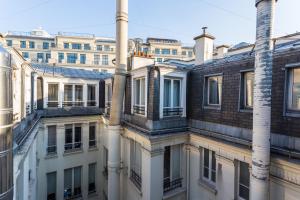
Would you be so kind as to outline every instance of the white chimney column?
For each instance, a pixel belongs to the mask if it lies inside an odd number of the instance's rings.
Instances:
[[[217,54],[216,58],[221,59],[219,58],[224,58],[226,53],[228,52],[229,46],[225,45],[221,45],[221,46],[216,47],[217,51]]]
[[[255,70],[254,93],[253,122],[252,158],[252,169],[250,183],[250,200],[264,200],[269,199],[269,188],[270,154],[271,109],[272,76],[272,54],[273,46],[272,39],[274,15],[275,0],[256,0],[257,14],[256,39],[255,48]]]
[[[213,59],[213,55],[214,39],[216,38],[206,32],[207,27],[203,27],[203,34],[198,36],[194,38],[195,42],[195,50],[195,65],[200,65],[204,63],[205,61]]]
[[[108,132],[108,200],[120,200],[120,134],[122,130],[121,126],[120,126],[124,95],[125,91],[127,62],[128,40],[128,0],[117,0],[116,5],[116,65],[114,79],[113,91]]]

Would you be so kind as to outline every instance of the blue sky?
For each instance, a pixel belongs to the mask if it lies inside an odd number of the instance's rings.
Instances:
[[[193,45],[193,37],[201,33],[201,27],[208,26],[208,31],[216,37],[216,44],[235,44],[242,41],[253,42],[255,38],[255,24],[256,10],[254,4],[255,0],[147,0],[129,0],[129,36],[142,38],[151,37],[157,37],[174,38],[180,40],[187,45]],[[24,31],[28,31],[40,26],[51,33],[56,33],[60,31],[67,32],[92,33],[100,36],[111,37],[115,37],[115,0],[0,0],[1,9],[0,16],[0,32],[5,32],[9,30]],[[275,36],[279,36],[300,31],[300,14],[299,10],[300,4],[300,0],[279,0],[276,6],[275,24],[274,31]]]

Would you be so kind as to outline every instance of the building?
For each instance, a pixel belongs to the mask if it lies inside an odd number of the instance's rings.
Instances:
[[[115,50],[116,46],[114,39],[110,38],[97,37],[91,34],[68,33],[60,32],[56,35],[52,35],[40,28],[39,29],[35,29],[30,32],[23,32],[9,31],[4,35],[5,39],[5,45],[8,47],[13,47],[20,51],[24,58],[33,63],[40,63],[58,66],[69,67],[113,73],[114,69]],[[182,47],[182,43],[176,40],[153,38],[148,38],[146,43],[141,43],[141,49],[129,49],[129,51],[141,51],[155,58],[157,62],[162,62],[169,59],[191,60],[194,58],[193,47]]]

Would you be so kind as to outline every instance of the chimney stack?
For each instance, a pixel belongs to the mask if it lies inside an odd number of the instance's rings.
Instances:
[[[195,42],[195,65],[200,65],[204,63],[205,61],[210,60],[213,58],[213,49],[215,37],[211,35],[206,32],[207,27],[203,27],[203,33],[200,35],[194,38]]]
[[[228,45],[221,45],[217,47],[216,46],[217,51],[217,55],[216,58],[219,59],[225,57],[225,55],[228,51],[229,47]]]

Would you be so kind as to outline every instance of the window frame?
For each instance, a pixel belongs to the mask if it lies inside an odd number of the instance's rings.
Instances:
[[[90,150],[92,148],[97,148],[97,133],[96,135],[97,131],[97,126],[96,122],[90,122],[89,125],[89,146],[88,144]],[[94,127],[94,138],[95,139],[91,140],[91,134],[90,136],[91,132],[91,127]],[[94,142],[94,145],[91,145],[91,142]]]
[[[46,173],[46,198],[47,200],[49,195],[48,191],[49,193],[48,188],[48,181],[49,179],[47,178],[51,176],[49,175],[54,175],[55,179],[55,194],[54,192],[55,196],[55,199],[57,199],[57,171],[52,171],[54,172],[50,172]]]
[[[217,176],[216,156],[216,152],[212,150],[206,148],[202,148],[201,155],[201,179],[206,182],[215,187],[216,186]],[[208,178],[204,176],[205,164],[204,166],[205,155],[205,151],[206,149],[209,153],[209,155],[208,162],[209,160],[208,173]],[[215,158],[214,156],[215,162],[215,167],[214,171],[215,175],[215,181],[212,180],[212,174],[213,170],[212,168],[213,154],[214,152]]]
[[[252,95],[253,100],[253,104],[254,104],[254,83],[255,73],[253,68],[249,69],[240,71],[240,79],[239,96],[239,100],[238,111],[241,112],[253,112],[253,105],[252,106],[252,107],[246,105],[246,98],[247,94],[246,89],[247,85],[246,84],[246,75],[249,73],[253,73],[253,97]]]
[[[183,82],[182,78],[178,77],[164,76],[163,81],[164,82],[163,85],[164,85],[163,90],[163,100],[162,98],[163,104],[163,110],[168,109],[182,109],[182,112],[183,112],[182,95],[182,82]],[[170,106],[166,106],[164,105],[165,101],[165,82],[166,80],[170,80],[171,81],[170,88],[171,92],[170,93]],[[174,81],[179,81],[179,106],[174,106]],[[167,116],[163,114],[163,117],[171,117],[182,116],[182,113],[181,114],[175,115]]]
[[[76,124],[65,124],[64,127],[65,132],[64,133],[64,152],[67,153],[65,152],[81,151],[83,148],[83,133],[82,124],[78,123],[74,123]],[[72,127],[71,140],[73,141],[70,143],[66,143],[66,133],[67,127]],[[80,135],[80,142],[76,142],[76,127],[80,127],[81,128]],[[71,148],[68,148],[69,145],[71,145]],[[78,145],[75,144],[79,144],[79,148]]]
[[[219,73],[215,74],[211,74],[207,75],[204,76],[203,93],[203,108],[206,109],[212,109],[221,110],[222,104],[223,88],[223,84],[224,80],[223,73]],[[209,94],[210,96],[209,89],[209,79],[213,77],[221,77],[221,93],[219,97],[219,104],[210,104],[209,101]],[[218,86],[219,88],[219,85]]]
[[[300,70],[300,66],[295,66],[297,67],[290,67],[287,69],[286,82],[286,105],[285,105],[287,112],[295,113],[300,114],[300,107],[299,109],[295,108],[292,107],[293,95],[293,87],[292,82],[293,84],[294,71],[297,70],[295,69]]]
[[[65,172],[66,170],[70,170],[72,171],[71,176],[71,196],[67,198],[64,195],[64,199],[66,200],[71,199],[78,197],[82,197],[83,189],[83,183],[82,185],[83,179],[83,168],[82,166],[78,166],[76,167],[64,169],[64,192],[65,190]],[[76,195],[74,194],[75,186],[75,169],[78,168],[80,169],[80,194]]]
[[[97,181],[97,164],[95,161],[94,163],[90,163],[88,166],[88,193],[89,195],[97,192],[97,183],[96,185]],[[90,190],[90,184],[93,184],[91,183],[90,182],[90,174],[91,166],[94,166],[94,171],[95,169],[94,174],[94,184],[93,182],[94,186],[94,189],[92,190]]]
[[[141,190],[142,188],[142,145],[136,141],[132,139],[129,140],[130,144],[130,165],[129,172],[130,170],[129,177],[130,179],[137,188],[137,189]],[[139,166],[136,166],[137,156],[137,147],[141,148],[140,149],[140,157]],[[137,169],[138,168],[140,169]]]
[[[59,83],[53,82],[55,83],[48,83],[47,86],[48,84],[47,91],[47,108],[53,108],[57,108],[59,104]],[[57,93],[56,91],[57,100],[50,100],[49,102],[49,86],[52,85],[56,85],[57,87]],[[49,103],[55,103],[58,105],[56,106],[51,106],[49,107]]]
[[[35,49],[35,42],[33,41],[29,41],[29,48],[31,49]]]
[[[237,188],[236,195],[238,200],[247,200],[242,197],[240,197],[240,172],[241,166],[240,168],[241,163],[244,163],[248,165],[249,179],[249,185],[248,187],[242,184],[242,186],[248,188],[248,192],[249,196],[248,199],[250,199],[250,180],[251,176],[250,171],[250,167],[249,163],[248,163],[241,161],[236,161],[238,162],[237,165],[237,174],[236,172],[237,177],[236,182],[237,180],[236,185],[236,190]]]
[[[139,115],[146,116],[147,98],[147,80],[146,76],[140,76],[138,77],[134,77],[133,80],[133,90],[132,95],[133,93],[133,114]],[[144,80],[144,105],[142,104],[141,103],[143,99],[141,94],[142,94],[141,80]],[[136,103],[137,95],[137,82],[138,80],[140,85],[139,90],[139,104]],[[134,109],[135,106],[142,108],[144,107],[144,113],[135,112]]]

